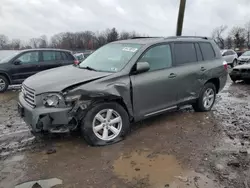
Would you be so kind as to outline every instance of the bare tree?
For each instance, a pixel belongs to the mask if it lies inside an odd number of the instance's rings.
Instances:
[[[250,20],[245,24],[246,38],[246,45],[249,49],[250,47]]]
[[[227,26],[226,25],[222,25],[220,26],[215,28],[212,32],[212,37],[216,42],[220,48],[224,49],[225,47],[225,41],[223,35],[227,28]]]
[[[0,49],[6,49],[6,48],[8,44],[8,37],[4,35],[0,35]]]
[[[30,41],[30,46],[32,46],[32,48],[38,48],[40,43],[40,39],[38,38],[31,38]]]
[[[229,34],[233,39],[234,40],[234,44],[235,48],[243,48],[245,46],[246,38],[246,34],[245,29],[241,27],[236,26],[232,28]]]
[[[12,39],[10,46],[10,48],[16,50],[20,49],[21,45],[21,40],[19,39]]]
[[[225,40],[225,47],[229,49],[233,48],[233,40],[231,36],[228,36]]]
[[[108,43],[111,42],[118,40],[119,35],[116,29],[114,28],[113,27],[110,31],[108,28],[107,33],[107,41]]]
[[[42,35],[40,38],[39,44],[39,48],[47,48],[48,46],[48,40],[46,35]]]

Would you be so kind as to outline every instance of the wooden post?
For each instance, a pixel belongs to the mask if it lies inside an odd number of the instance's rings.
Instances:
[[[185,10],[186,2],[186,0],[180,0],[179,12],[178,17],[177,23],[176,36],[181,36],[182,34],[183,23]]]

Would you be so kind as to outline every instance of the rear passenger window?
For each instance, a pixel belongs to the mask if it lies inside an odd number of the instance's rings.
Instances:
[[[74,58],[72,54],[68,53],[66,53],[68,58],[66,59],[70,60],[74,60]]]
[[[62,60],[63,59],[60,52],[54,51],[43,51],[42,53],[44,62],[45,61],[49,61]]]
[[[199,43],[202,53],[204,60],[213,60],[215,57],[215,53],[213,49],[211,44],[209,43],[201,42],[203,43]]]
[[[174,45],[174,49],[175,61],[176,65],[179,65],[192,62],[196,62],[197,60],[196,52],[195,47],[193,43],[175,43]]]
[[[67,60],[68,59],[66,54],[63,52],[61,52],[61,55],[64,60]]]
[[[143,55],[139,61],[142,62],[148,62],[150,66],[150,71],[162,69],[167,68],[172,66],[172,59],[170,45],[166,44],[162,45],[155,46],[151,48]]]

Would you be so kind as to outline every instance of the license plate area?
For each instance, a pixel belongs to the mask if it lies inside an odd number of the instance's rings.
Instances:
[[[24,109],[20,103],[18,103],[18,112],[21,117],[24,117],[25,113],[24,115]]]

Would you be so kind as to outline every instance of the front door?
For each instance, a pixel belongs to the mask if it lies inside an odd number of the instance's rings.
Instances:
[[[11,73],[12,77],[13,83],[19,84],[20,83],[27,78],[32,75],[36,73],[37,73],[37,71],[39,63],[39,52],[37,51],[28,51],[30,52],[25,52],[19,55],[12,63]],[[17,62],[19,63],[14,63]]]
[[[174,106],[176,102],[177,93],[175,89],[177,85],[176,86],[176,82],[177,78],[172,67],[171,49],[169,44],[160,44],[152,47],[145,52],[139,60],[139,62],[148,62],[150,66],[150,71],[139,74],[131,75],[133,104],[134,108],[134,113],[137,119],[142,118],[146,116],[150,116],[164,111],[168,108]]]

